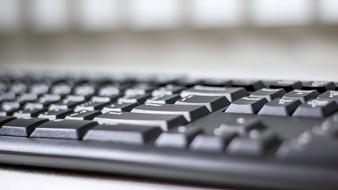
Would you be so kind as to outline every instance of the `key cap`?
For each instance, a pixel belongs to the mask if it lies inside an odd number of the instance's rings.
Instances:
[[[225,96],[228,100],[232,102],[245,96],[249,95],[247,91],[243,88],[223,87],[216,87],[198,86],[194,86],[196,87],[192,88],[182,91],[180,95],[182,96],[180,97],[185,97],[192,94],[192,95],[205,96]]]
[[[32,102],[38,100],[38,98],[37,94],[30,94],[27,93],[19,95],[19,98],[18,96],[17,101],[22,102]]]
[[[87,97],[93,95],[95,92],[95,87],[92,85],[87,84],[83,84],[83,85],[78,86],[74,88],[74,93],[75,95],[79,95]]]
[[[301,104],[296,110],[293,114],[293,116],[302,117],[315,117],[320,118],[325,117],[333,113],[338,110],[338,106],[334,101],[322,100],[311,100],[304,104]]]
[[[27,91],[28,87],[26,84],[20,82],[16,82],[18,83],[11,84],[9,91],[10,92],[14,93],[15,94],[25,93]]]
[[[333,90],[329,90],[321,94],[316,98],[319,100],[332,100],[336,102],[337,104],[338,102],[338,91]]]
[[[126,95],[118,99],[118,103],[136,103],[140,104],[144,103],[147,99],[151,97],[150,94],[145,94],[141,95]]]
[[[224,133],[221,135],[217,135],[219,136],[213,135],[205,135],[201,134],[196,136],[192,142],[190,146],[191,151],[192,150],[199,151],[221,152],[222,152],[226,149],[225,148],[232,139],[238,135],[235,133]]]
[[[66,116],[65,120],[66,119],[79,120],[91,120],[95,117],[101,114],[101,112],[99,111],[91,111],[85,110],[81,110],[76,112],[69,114],[71,115]]]
[[[257,131],[261,131],[265,129],[266,129],[266,127],[264,123],[257,119],[249,119],[241,117],[233,118],[229,119],[221,124],[219,127],[214,129],[213,133],[217,136],[221,136],[224,134],[234,133],[242,135],[245,135],[254,130]]]
[[[39,102],[44,103],[54,103],[60,101],[62,97],[60,95],[56,94],[46,94],[44,95],[39,98]]]
[[[233,139],[229,144],[226,150],[227,153],[236,155],[251,156],[262,156],[274,147],[278,145],[281,141],[279,137],[274,133],[270,131],[260,132],[254,131],[249,133],[249,135],[245,136],[240,136]]]
[[[50,120],[63,119],[68,115],[72,113],[72,111],[70,110],[59,110],[55,109],[57,110],[52,110],[40,113],[38,117],[41,118],[45,118]]]
[[[64,100],[64,101],[69,102],[82,102],[86,100],[86,97],[81,95],[67,95]]]
[[[283,98],[288,99],[297,99],[304,103],[312,99],[314,99],[318,96],[318,92],[315,90],[300,90],[296,89],[296,90],[291,91],[283,96]]]
[[[33,117],[37,117],[41,112],[45,111],[45,109],[39,109],[34,108],[30,109],[25,109],[17,111],[12,115],[15,117],[20,118],[24,118],[28,119]]]
[[[37,118],[32,118],[30,119],[16,119],[9,122],[4,125],[0,128],[0,135],[7,136],[15,136],[28,137],[34,129],[36,127],[48,121],[49,120]]]
[[[157,127],[153,127],[137,125],[130,125],[122,124],[110,125],[104,124],[106,125],[99,125],[92,128],[87,132],[83,139],[86,140],[98,141],[113,142],[121,143],[134,144],[142,145],[147,143],[151,141],[157,137],[161,132],[161,128]]]
[[[255,91],[257,90],[265,87],[262,81],[256,80],[233,80],[231,86],[236,87],[241,87],[245,88],[248,91]]]
[[[266,104],[263,107],[259,112],[258,115],[268,115],[285,116],[291,116],[301,103],[300,100],[296,99],[289,99],[277,98]]]
[[[191,95],[187,96],[178,100],[175,104],[180,105],[198,105],[207,107],[210,112],[213,112],[226,106],[230,104],[230,102],[223,96],[202,96]]]
[[[302,85],[300,81],[281,80],[279,80],[274,82],[269,85],[269,88],[275,88],[279,89],[282,88],[287,92],[289,92],[295,89],[300,89]]]
[[[174,115],[152,114],[136,113],[126,112],[110,112],[97,116],[94,120],[101,124],[109,123],[124,124],[136,125],[153,126],[160,126],[163,131],[167,131],[171,128],[175,127],[176,126],[183,125],[188,122],[187,121],[183,116],[179,115]]]
[[[16,99],[16,95],[15,94],[11,92],[3,93],[1,92],[0,96],[0,100],[1,102],[6,101],[14,101]]]
[[[126,88],[125,95],[130,96],[143,95],[149,93],[156,88],[155,86],[151,86],[147,84],[139,84],[131,88],[127,89]]]
[[[77,105],[81,104],[81,102],[77,102],[67,101],[64,100],[58,103],[54,103],[50,105],[48,109],[51,110],[67,110],[75,108]]]
[[[109,111],[120,112],[128,112],[130,111],[135,107],[139,105],[136,103],[113,103],[115,104],[110,104],[104,107],[101,112],[104,113],[111,112]]]
[[[251,94],[250,97],[260,97],[265,98],[269,101],[271,101],[277,98],[278,98],[282,97],[285,93],[284,89],[275,89],[263,88],[261,89],[256,91]]]
[[[15,117],[8,116],[2,117],[0,115],[0,127],[6,123],[10,121],[15,119]]]
[[[100,110],[104,108],[103,107],[109,104],[109,102],[100,102],[89,101],[85,102],[76,106],[74,111],[77,112],[81,110],[85,110],[90,111]]]
[[[181,126],[176,129],[171,131],[161,133],[161,134],[157,139],[155,142],[155,145],[159,147],[164,147],[183,148],[187,148],[195,136],[202,132],[200,128],[198,127],[187,127]]]
[[[306,82],[302,82],[302,89],[307,90],[316,90],[320,93],[324,92],[328,90],[334,90],[335,88],[335,86],[333,82],[323,81],[308,81]]]
[[[31,102],[30,102],[29,102],[24,105],[24,109],[43,109],[49,105],[48,103]]]
[[[32,84],[30,88],[30,93],[35,94],[44,94],[48,93],[49,89],[49,85],[44,83],[34,83],[36,84]]]
[[[180,93],[181,91],[185,89],[186,88],[182,86],[172,85],[167,85],[167,86],[156,89],[152,92],[152,96],[157,97],[155,96],[168,95],[172,95]]]
[[[255,97],[244,97],[231,103],[229,107],[227,108],[225,112],[230,113],[241,113],[250,114],[254,114],[258,113],[263,106],[268,102],[265,98]]]
[[[122,93],[122,92],[124,88],[121,88],[121,86],[115,85],[109,85],[105,86],[99,89],[99,96],[106,96],[106,97],[118,95],[118,94]]]
[[[51,93],[54,94],[63,95],[70,94],[72,90],[72,86],[69,84],[64,83],[60,83],[55,85],[51,88]]]
[[[17,102],[3,102],[1,105],[0,116],[7,116],[11,115],[15,112],[19,110],[20,106],[21,105]]]
[[[97,125],[97,123],[92,121],[78,120],[60,120],[58,121],[49,121],[35,128],[35,129],[30,136],[30,137],[37,138],[44,138],[63,139],[72,139],[77,140],[82,139],[87,130]]]
[[[163,96],[158,96],[151,98],[146,101],[146,103],[161,104],[172,104],[176,102],[180,97],[179,95],[161,95]]]
[[[187,121],[192,121],[200,118],[208,114],[209,113],[208,109],[204,106],[194,105],[183,105],[163,104],[144,104],[146,105],[141,105],[134,108],[133,108],[131,112],[137,113],[154,114],[177,115],[181,115],[185,117]]]
[[[109,96],[93,96],[91,99],[91,101],[96,102],[115,102],[122,96],[119,94],[115,95]]]

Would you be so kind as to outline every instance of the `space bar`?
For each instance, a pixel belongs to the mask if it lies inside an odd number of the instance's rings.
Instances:
[[[156,126],[161,127],[162,131],[167,131],[173,127],[181,125],[183,125],[188,122],[187,121],[183,116],[179,115],[154,114],[134,113],[128,112],[110,112],[97,116],[94,120],[101,124],[113,123],[118,124],[128,124],[135,125],[152,126]]]

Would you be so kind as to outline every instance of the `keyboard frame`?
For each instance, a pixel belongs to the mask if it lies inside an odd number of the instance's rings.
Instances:
[[[130,176],[145,177],[166,180],[171,180],[211,186],[234,187],[245,187],[250,188],[255,187],[271,189],[271,188],[282,189],[333,189],[338,186],[338,171],[333,168],[285,163],[266,159],[249,159],[236,157],[214,153],[204,153],[174,149],[157,148],[144,146],[135,146],[123,144],[108,144],[97,142],[89,142],[68,140],[52,139],[36,139],[12,137],[0,137],[0,162],[6,164],[22,165],[94,172],[99,172],[115,174],[122,174]]]

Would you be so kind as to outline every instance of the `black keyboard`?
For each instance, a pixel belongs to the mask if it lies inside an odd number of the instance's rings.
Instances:
[[[198,79],[179,77],[123,77],[109,76],[89,77],[24,75],[0,75],[0,163],[109,173],[205,185],[226,187],[296,189],[338,189],[338,83],[324,81],[286,81]]]

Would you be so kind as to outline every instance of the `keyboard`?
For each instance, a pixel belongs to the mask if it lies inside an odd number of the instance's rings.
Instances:
[[[34,74],[1,74],[0,79],[0,163],[4,164],[21,165],[106,173],[219,187],[228,187],[278,189],[338,189],[338,83],[328,81],[250,80],[226,79],[204,79],[183,77],[123,75],[115,76],[94,75],[86,77],[60,75],[46,76]]]

